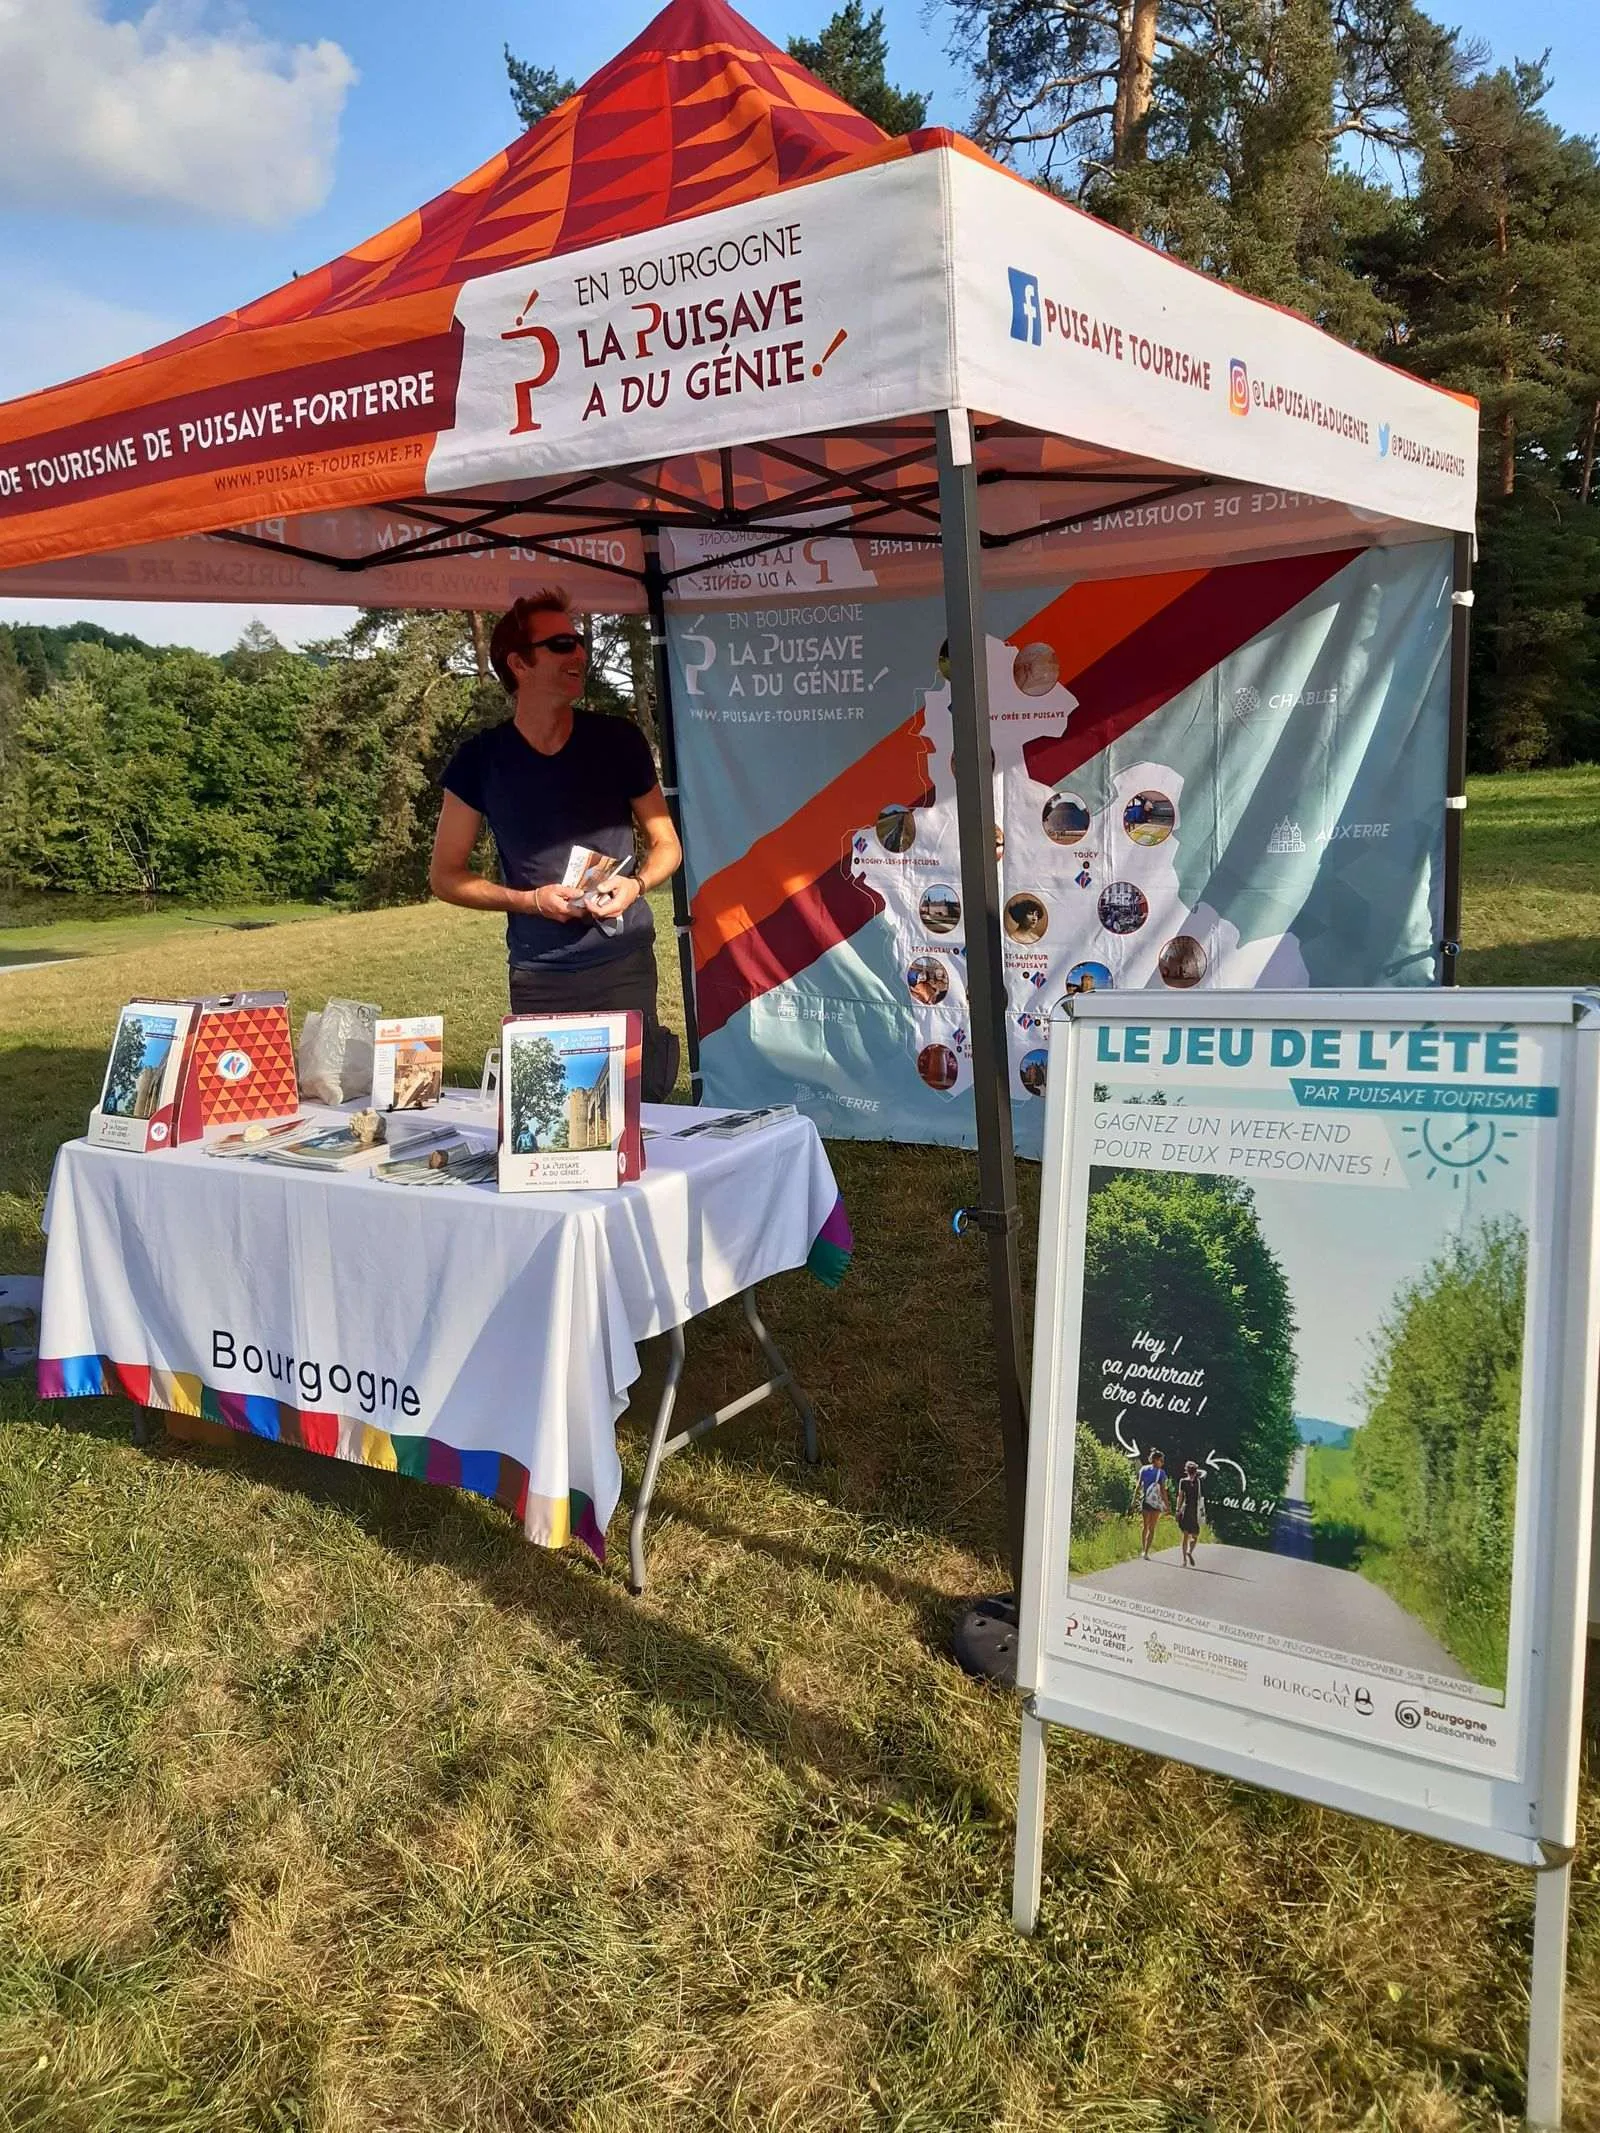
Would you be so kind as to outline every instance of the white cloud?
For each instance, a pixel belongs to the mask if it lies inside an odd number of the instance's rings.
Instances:
[[[96,623],[108,630],[137,635],[149,643],[183,645],[218,654],[233,648],[250,621],[261,621],[283,644],[296,648],[343,634],[357,619],[359,610],[353,607],[264,606],[117,601],[0,599],[0,623],[69,624],[78,620]]]
[[[184,330],[192,321],[178,322],[148,311],[115,302],[56,281],[37,278],[23,262],[9,260],[3,269],[5,281],[22,297],[0,306],[0,402],[57,384],[148,349]]]
[[[136,20],[107,20],[108,0],[0,0],[0,206],[67,209],[121,217],[160,216],[268,225],[287,222],[321,207],[330,191],[340,116],[356,71],[341,46],[330,40],[289,46],[269,40],[236,14],[225,32],[204,29],[202,10],[184,0],[156,0]]]

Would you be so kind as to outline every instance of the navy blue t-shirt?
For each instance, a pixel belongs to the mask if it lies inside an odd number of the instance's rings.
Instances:
[[[486,819],[497,848],[504,884],[529,889],[561,883],[574,845],[624,859],[635,851],[631,803],[656,787],[657,771],[641,730],[623,718],[577,711],[567,743],[555,755],[540,755],[510,720],[479,733],[462,744],[443,772],[441,785]],[[593,920],[551,920],[530,912],[507,914],[508,951],[512,965],[571,968],[594,966],[631,951],[654,936],[648,901],[641,897],[627,908],[620,929],[609,935]]]

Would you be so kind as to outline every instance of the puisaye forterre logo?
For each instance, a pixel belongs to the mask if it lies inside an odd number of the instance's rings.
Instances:
[[[513,382],[517,420],[508,434],[517,435],[539,430],[543,425],[533,415],[533,393],[548,384],[554,377],[559,366],[561,350],[555,334],[543,325],[527,323],[541,292],[534,288],[510,328],[502,331],[499,337],[502,342],[529,342],[534,345],[528,354],[533,373]]]
[[[1037,346],[1042,342],[1042,313],[1037,276],[1015,267],[1008,267],[1008,275],[1012,308],[1010,332],[1012,338]]]

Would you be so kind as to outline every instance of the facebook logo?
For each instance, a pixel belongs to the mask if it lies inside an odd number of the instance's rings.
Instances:
[[[1008,270],[1012,304],[1011,337],[1036,345],[1040,345],[1042,330],[1038,280],[1036,276],[1013,267]]]

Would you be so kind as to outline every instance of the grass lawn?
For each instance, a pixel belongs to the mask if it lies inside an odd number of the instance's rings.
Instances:
[[[91,900],[36,897],[12,903],[0,895],[0,970],[46,962],[151,949],[162,943],[232,931],[251,931],[327,914],[315,905],[242,905],[202,909],[166,903],[145,911],[130,899],[109,900],[98,910]]]
[[[1052,1748],[1043,1930],[1025,1943],[1007,1922],[1018,1723],[1014,1701],[960,1676],[947,1653],[962,1599],[1005,1583],[982,1246],[950,1238],[949,1210],[974,1198],[972,1160],[942,1151],[838,1145],[831,1152],[859,1234],[857,1265],[836,1295],[794,1274],[763,1293],[819,1410],[825,1462],[806,1471],[791,1420],[769,1405],[665,1470],[646,1600],[626,1596],[616,1526],[610,1567],[530,1549],[492,1505],[274,1447],[135,1449],[129,1408],[111,1399],[42,1408],[21,1384],[0,1385],[0,2130],[15,2133],[459,2133],[1067,2129],[1069,2133],[1402,2133],[1507,2128],[1518,2120],[1532,1886],[1528,1874],[1080,1738]],[[473,1079],[502,1009],[495,925],[434,907],[165,941],[0,980],[0,1270],[34,1269],[50,1157],[93,1102],[118,1004],[134,993],[287,984],[297,1013],[337,992],[446,1015],[451,1076]],[[1577,1886],[1569,2041],[1569,2124],[1600,2126],[1600,1868],[1586,1849]],[[1600,910],[1527,889],[1493,946],[1581,978]],[[1560,877],[1597,814],[1595,774],[1505,844],[1531,880]],[[741,1324],[723,1313],[692,1331],[686,1400],[709,1405],[747,1366]],[[655,1355],[623,1432],[631,1490],[663,1357]],[[1498,787],[1469,816],[1469,860],[1496,816]],[[1469,914],[1512,902],[1475,887]],[[1037,1173],[1022,1166],[1031,1230]]]

